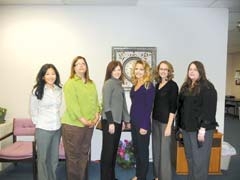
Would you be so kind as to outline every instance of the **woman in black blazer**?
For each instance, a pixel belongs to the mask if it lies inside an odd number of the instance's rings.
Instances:
[[[214,130],[218,125],[215,118],[217,102],[217,93],[214,86],[211,82],[207,80],[205,71],[204,67],[202,63],[198,61],[194,61],[189,64],[186,79],[181,88],[179,96],[179,100],[177,116],[177,126],[182,129],[183,137],[184,141],[185,153],[187,159],[189,172],[188,177],[189,180],[207,180],[208,176],[209,163],[212,143]]]

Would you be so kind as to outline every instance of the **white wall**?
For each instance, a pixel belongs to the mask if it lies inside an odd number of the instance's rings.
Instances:
[[[149,7],[143,5],[135,7],[96,7],[78,6],[74,7],[70,6],[18,6],[12,7],[4,6],[0,7],[0,80],[1,84],[0,93],[0,105],[8,109],[7,119],[11,119],[14,117],[29,117],[29,95],[35,80],[36,75],[40,67],[45,63],[54,63],[59,70],[63,83],[68,79],[71,61],[77,55],[85,56],[88,61],[90,69],[90,74],[96,83],[100,99],[102,85],[106,66],[111,59],[111,46],[152,46],[157,47],[157,63],[162,59],[167,59],[172,62],[175,68],[175,79],[180,87],[185,77],[187,66],[192,60],[199,60],[203,62],[206,68],[208,78],[213,82],[218,91],[218,100],[217,119],[219,123],[219,130],[223,133],[224,121],[224,103],[226,71],[227,39],[228,13],[227,9],[178,8],[169,8]],[[95,130],[92,146],[92,159],[99,159],[99,149],[101,149],[101,133]]]

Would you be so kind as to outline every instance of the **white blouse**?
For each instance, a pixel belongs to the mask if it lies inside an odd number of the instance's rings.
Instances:
[[[55,85],[53,89],[49,88],[45,85],[44,90],[44,94],[41,100],[37,99],[36,95],[34,93],[31,95],[30,104],[30,109],[31,117],[33,122],[36,126],[36,128],[38,128],[46,130],[57,130],[61,127],[60,116],[60,108],[62,101],[62,89]]]

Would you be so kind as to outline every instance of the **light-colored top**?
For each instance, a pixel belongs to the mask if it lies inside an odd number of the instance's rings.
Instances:
[[[73,78],[69,79],[68,80],[65,84],[63,89],[66,106],[66,109],[61,120],[62,124],[66,124],[74,126],[83,127],[85,126],[80,122],[79,118],[84,118],[88,120],[89,121],[91,121],[95,119],[95,115],[100,111],[98,97],[96,87],[94,83],[92,82],[84,83],[80,78],[75,75]]]
[[[113,121],[119,124],[121,123],[121,121],[129,122],[130,121],[130,117],[127,108],[126,100],[124,90],[122,86],[121,82],[119,79],[111,78],[104,83],[103,90],[103,105],[102,118],[108,120],[111,124],[111,121]],[[111,118],[107,118],[106,113],[106,112],[110,112],[112,116],[112,120]]]
[[[60,118],[60,108],[62,101],[62,89],[57,86],[55,84],[53,89],[49,88],[46,85],[44,88],[44,92],[43,96],[41,100],[37,99],[36,95],[33,93],[31,96],[30,109],[31,117],[33,122],[36,126],[36,128],[38,128],[46,130],[57,130],[61,127]]]

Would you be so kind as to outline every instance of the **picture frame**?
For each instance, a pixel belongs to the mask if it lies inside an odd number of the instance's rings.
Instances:
[[[240,85],[240,79],[236,79],[235,81],[235,85]]]
[[[240,85],[240,70],[239,69],[235,71],[235,76],[234,77],[235,81],[235,85]]]
[[[125,77],[125,79],[123,85],[124,90],[130,90],[132,86],[131,79],[131,73],[133,64],[138,60],[145,60],[150,66],[152,71],[153,70],[154,70],[156,66],[157,47],[131,47],[117,46],[113,46],[112,49],[112,60],[120,61],[122,63],[123,67],[123,73]]]

